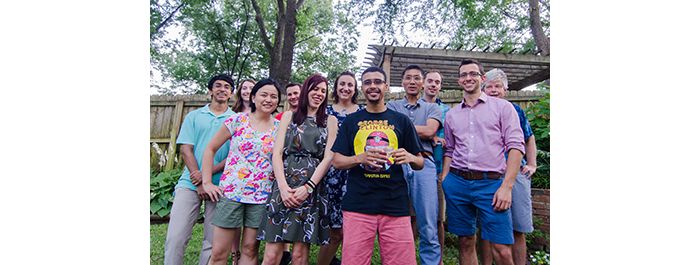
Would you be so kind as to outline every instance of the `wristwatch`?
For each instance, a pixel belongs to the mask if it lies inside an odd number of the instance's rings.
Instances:
[[[308,194],[312,194],[314,190],[310,185],[306,184],[305,186]]]

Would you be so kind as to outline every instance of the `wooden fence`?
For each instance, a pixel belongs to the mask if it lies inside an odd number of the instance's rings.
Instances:
[[[179,157],[178,151],[175,143],[179,132],[180,126],[186,114],[209,103],[211,99],[206,95],[189,95],[167,96],[151,95],[150,114],[150,133],[151,157],[150,164],[152,169],[159,168],[167,170],[182,166],[182,161]],[[526,108],[531,104],[539,100],[543,93],[539,91],[509,91],[507,99],[520,105],[521,107]],[[461,102],[463,95],[462,90],[441,91],[440,99],[451,107]],[[404,92],[398,93],[389,93],[386,97],[387,101],[404,97]],[[357,101],[361,104],[365,103],[364,97],[360,94]],[[282,103],[278,109],[282,111]]]

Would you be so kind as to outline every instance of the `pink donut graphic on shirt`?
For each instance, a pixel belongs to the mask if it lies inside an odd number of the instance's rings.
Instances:
[[[385,152],[389,149],[394,149],[390,147],[389,138],[385,132],[381,131],[373,131],[367,136],[365,144],[365,151],[372,149],[381,149],[385,151]],[[382,168],[373,168],[365,167],[366,170],[376,172],[385,171],[389,169],[393,163],[391,160],[385,164]]]

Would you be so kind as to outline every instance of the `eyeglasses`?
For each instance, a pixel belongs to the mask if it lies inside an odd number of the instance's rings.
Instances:
[[[471,72],[463,72],[459,74],[459,78],[465,78],[470,77],[474,78],[482,76],[482,74],[478,72],[473,71]]]
[[[385,83],[385,81],[380,79],[370,79],[366,80],[363,80],[362,84],[366,86],[368,86],[372,84],[376,85],[380,85],[384,83]]]

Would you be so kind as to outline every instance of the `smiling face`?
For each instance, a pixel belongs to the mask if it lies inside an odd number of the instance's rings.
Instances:
[[[425,94],[431,97],[437,97],[441,89],[442,83],[442,79],[440,74],[436,72],[431,72],[427,74],[426,74],[424,86],[425,90]]]
[[[296,109],[298,106],[299,101],[299,97],[301,89],[299,86],[295,85],[296,86],[291,86],[286,89],[286,91],[287,101],[292,109]]]
[[[387,86],[382,73],[378,72],[366,72],[362,77],[362,91],[366,100],[370,103],[376,104],[382,101],[387,90]]]
[[[350,101],[355,94],[356,92],[356,86],[355,82],[356,82],[354,77],[348,75],[344,75],[339,77],[337,87],[337,92],[336,92],[339,100],[342,101]]]
[[[270,114],[276,109],[279,102],[279,97],[278,92],[274,85],[269,84],[264,86],[257,90],[255,95],[252,96],[252,101],[251,103],[255,104],[255,112],[260,111],[267,114]]]
[[[321,82],[314,87],[309,90],[308,97],[309,107],[313,109],[317,109],[322,104],[326,97],[327,88],[327,84],[325,82]]]
[[[494,79],[496,80],[490,80],[485,83],[484,91],[487,95],[495,97],[504,98],[506,93],[505,88],[502,81],[498,79]]]
[[[252,89],[255,84],[251,82],[247,81],[246,81],[241,85],[240,96],[241,94],[241,99],[245,102],[249,101],[250,95],[250,93]]]
[[[459,67],[459,77],[458,82],[459,84],[467,94],[475,94],[480,92],[481,84],[485,79],[482,73],[480,73],[479,68],[477,64],[466,64]]]
[[[226,103],[229,99],[231,96],[231,91],[232,85],[225,81],[221,80],[216,80],[213,85],[211,90],[209,90],[209,95],[213,96],[212,97],[212,101],[214,101],[218,103]]]
[[[402,79],[402,85],[407,95],[415,96],[419,94],[423,87],[423,76],[420,70],[416,69],[410,69],[405,72]]]

